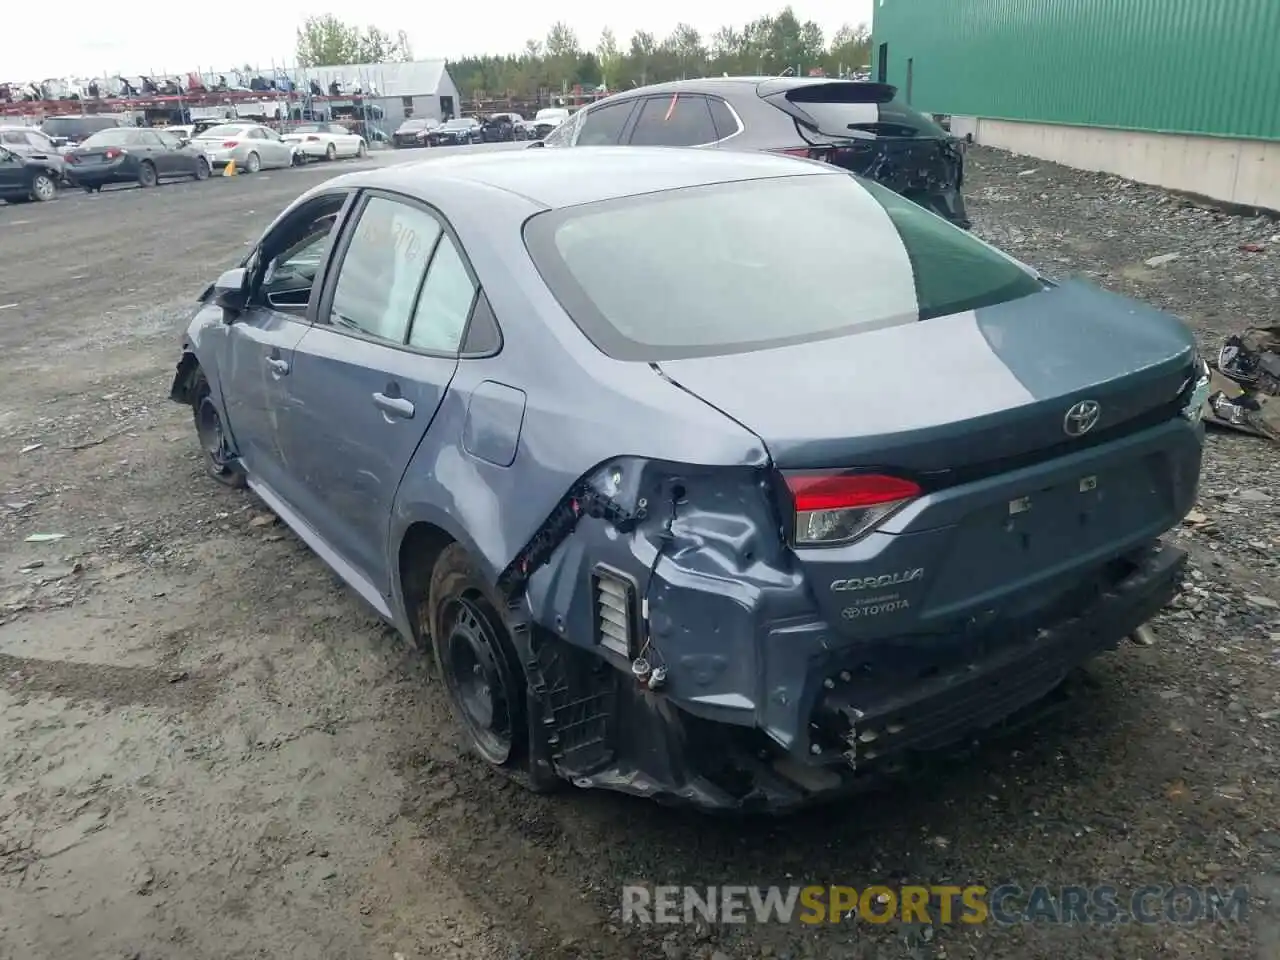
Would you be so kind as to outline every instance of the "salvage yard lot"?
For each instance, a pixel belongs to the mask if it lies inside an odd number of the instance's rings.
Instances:
[[[1175,534],[1192,555],[1191,590],[1155,624],[1157,645],[1124,648],[1092,664],[1065,712],[906,786],[786,821],[743,821],[672,812],[624,797],[575,791],[537,798],[491,776],[460,752],[441,686],[419,656],[373,617],[252,495],[219,488],[203,476],[188,413],[166,399],[191,298],[238,257],[289,199],[342,168],[311,167],[259,177],[63,198],[41,207],[0,207],[0,841],[0,958],[158,958],[691,957],[1275,958],[1280,950],[1280,499],[1276,450],[1247,437],[1211,436],[1197,522]],[[977,233],[1052,274],[1077,272],[1189,318],[1207,348],[1250,322],[1280,322],[1280,227],[1274,221],[1222,216],[1117,180],[975,148],[966,187]],[[997,884],[1249,886],[1253,896],[1243,923],[1206,925],[951,927],[849,924],[822,927],[632,928],[620,923],[621,883],[706,884]],[[909,402],[913,367],[902,357],[902,402]],[[1144,261],[1177,253],[1158,269]]]

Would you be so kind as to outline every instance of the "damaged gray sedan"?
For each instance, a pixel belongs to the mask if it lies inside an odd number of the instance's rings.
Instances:
[[[1208,379],[1190,334],[1176,318],[1078,282],[1055,284],[907,199],[828,164],[749,153],[610,147],[461,156],[346,175],[309,191],[280,215],[245,260],[207,289],[188,331],[171,398],[192,407],[209,474],[229,485],[247,484],[382,616],[434,655],[461,730],[486,762],[541,790],[566,781],[710,808],[783,810],[849,792],[1042,700],[1079,663],[1118,644],[1164,606],[1177,590],[1184,556],[1159,539],[1194,503],[1202,454],[1201,406]]]

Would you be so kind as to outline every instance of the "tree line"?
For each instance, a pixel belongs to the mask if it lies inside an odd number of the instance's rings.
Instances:
[[[449,61],[449,72],[465,99],[531,96],[541,91],[604,87],[611,91],[687,77],[752,74],[775,75],[790,69],[802,75],[818,70],[828,76],[840,76],[866,69],[870,61],[870,33],[866,24],[844,25],[828,39],[814,21],[800,22],[789,5],[775,15],[761,17],[741,27],[723,26],[707,37],[686,23],[677,24],[666,38],[641,30],[623,44],[606,28],[593,46],[585,46],[573,29],[563,22],[554,23],[543,40],[530,39],[520,53],[469,56]],[[376,28],[359,29],[329,16],[309,19],[298,32],[297,55],[301,66],[323,66],[413,59],[403,30],[394,38]]]

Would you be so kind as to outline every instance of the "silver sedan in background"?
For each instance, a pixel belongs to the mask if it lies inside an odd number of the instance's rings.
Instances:
[[[262,169],[290,167],[295,164],[296,147],[282,139],[278,133],[262,125],[249,123],[229,123],[216,126],[202,132],[192,141],[193,145],[204,151],[213,167],[224,167],[234,159],[237,168],[247,173],[255,173]]]

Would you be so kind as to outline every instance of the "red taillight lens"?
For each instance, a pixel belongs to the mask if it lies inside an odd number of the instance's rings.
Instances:
[[[806,159],[810,157],[810,149],[806,147],[794,148],[781,149],[774,152],[789,156],[797,157]]]
[[[68,153],[64,155],[65,161],[70,164],[78,164],[80,161],[77,155]]]
[[[222,147],[228,149],[234,148],[238,146],[238,141],[234,140],[227,140],[222,143]]]
[[[818,546],[848,543],[869,532],[922,492],[918,484],[907,479],[879,474],[839,474],[810,472],[785,474],[785,482],[792,496],[795,510],[794,541],[797,546]]]

